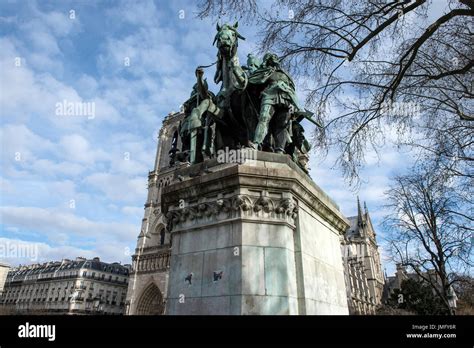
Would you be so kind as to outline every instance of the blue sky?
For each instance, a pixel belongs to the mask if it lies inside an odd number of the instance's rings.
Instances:
[[[1,49],[0,94],[1,116],[1,185],[0,208],[1,225],[0,244],[12,247],[34,245],[38,262],[81,256],[90,257],[99,256],[106,261],[130,262],[140,228],[146,194],[147,173],[153,166],[156,147],[156,136],[164,116],[180,107],[194,85],[194,68],[214,62],[216,52],[212,42],[215,32],[215,22],[196,19],[194,5],[188,1],[2,1],[0,7]],[[410,157],[399,152],[388,142],[381,158],[369,152],[362,174],[364,182],[357,193],[343,180],[340,170],[334,166],[335,156],[331,151],[324,161],[313,154],[311,176],[339,205],[346,216],[356,215],[356,194],[366,201],[380,240],[384,235],[378,224],[385,213],[382,206],[389,179]],[[55,115],[55,105],[64,101],[95,103],[95,117]],[[239,30],[247,39],[239,45],[239,55],[243,64],[247,53],[255,52],[256,30],[242,23]],[[14,265],[33,262],[27,257],[19,257],[0,249],[0,260]],[[212,80],[212,68],[205,73]],[[125,58],[130,61],[129,67],[124,64]]]

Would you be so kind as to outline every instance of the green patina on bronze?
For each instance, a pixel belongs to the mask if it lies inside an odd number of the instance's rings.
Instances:
[[[238,22],[233,25],[225,24],[221,26],[217,25],[217,32],[214,41],[218,49],[217,59],[214,64],[196,69],[197,82],[194,86],[189,99],[182,104],[185,117],[180,126],[179,133],[183,145],[181,151],[172,150],[172,164],[177,159],[181,161],[186,160],[192,163],[199,163],[206,157],[214,157],[218,150],[226,148],[232,149],[244,147],[248,147],[290,155],[296,163],[306,170],[306,161],[302,161],[300,157],[306,157],[311,147],[304,135],[304,130],[300,123],[304,117],[317,126],[322,127],[313,117],[313,113],[300,107],[293,78],[281,67],[279,57],[273,53],[266,53],[262,60],[248,53],[246,66],[240,66],[237,53],[239,39],[244,39],[237,30]],[[203,77],[205,68],[216,64],[214,81],[221,84],[219,91],[216,95],[209,91],[207,82]]]

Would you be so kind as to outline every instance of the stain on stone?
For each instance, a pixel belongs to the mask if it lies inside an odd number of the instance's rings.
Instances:
[[[188,282],[190,286],[192,283],[192,281],[193,273],[188,274],[185,278],[185,282]]]

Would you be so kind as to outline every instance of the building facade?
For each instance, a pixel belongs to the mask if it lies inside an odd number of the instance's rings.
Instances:
[[[375,232],[365,203],[363,212],[358,199],[358,215],[349,217],[350,226],[341,242],[345,274],[347,294],[350,314],[357,315],[375,314],[376,307],[382,303],[382,298],[384,286],[384,280]]]
[[[164,314],[170,261],[170,235],[166,229],[161,210],[161,190],[170,184],[173,177],[173,172],[177,167],[170,168],[170,152],[174,138],[177,142],[176,147],[181,147],[181,143],[177,136],[180,121],[184,118],[184,113],[170,113],[164,120],[159,134],[154,169],[148,173],[148,194],[144,210],[144,214],[135,252],[132,258],[132,268],[126,304],[126,313],[132,315],[157,315]]]
[[[2,294],[4,289],[4,285],[7,277],[7,275],[10,269],[9,265],[2,263],[0,263],[0,297]]]
[[[89,260],[79,257],[74,260],[66,260],[23,266],[11,269],[8,273],[3,294],[0,298],[0,304],[7,310],[14,313],[43,314],[53,313],[70,314],[110,314],[119,315],[124,313],[126,294],[131,266],[117,263],[106,263],[97,258]]]

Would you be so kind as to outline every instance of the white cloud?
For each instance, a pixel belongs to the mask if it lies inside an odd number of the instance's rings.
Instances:
[[[24,125],[14,124],[8,124],[0,129],[0,133],[2,140],[2,165],[4,170],[11,174],[16,169],[23,169],[31,175],[43,175],[54,176],[62,174],[67,175],[76,175],[82,172],[85,168],[80,164],[72,162],[90,163],[90,161],[106,158],[105,153],[91,150],[86,140],[77,135],[65,136],[59,144],[55,144],[49,140],[36,134]],[[56,162],[51,159],[44,157],[58,156],[67,159],[63,162]]]
[[[78,32],[81,28],[81,24],[79,16],[74,16],[77,18],[72,19],[69,12],[55,12],[57,11],[47,13],[37,11],[40,18],[40,22],[38,24],[39,27],[43,26],[43,23],[55,36],[60,37],[67,37],[76,29]]]
[[[2,149],[2,160],[18,161],[21,162],[35,159],[34,153],[49,152],[54,151],[54,144],[50,141],[34,133],[24,125],[20,124],[8,124],[3,127],[0,130]]]
[[[103,52],[98,58],[98,65],[104,73],[112,75],[125,71],[136,77],[141,78],[145,77],[151,73],[171,75],[181,72],[183,66],[187,66],[182,53],[178,51],[175,45],[178,40],[174,31],[163,27],[150,27],[141,29],[134,33],[124,38],[115,38],[113,37],[108,39]]]
[[[7,225],[11,225],[22,229],[38,231],[49,237],[50,241],[55,241],[55,236],[59,233],[65,233],[70,236],[75,238],[96,237],[103,240],[118,241],[129,241],[135,237],[137,233],[137,227],[133,225],[123,223],[95,221],[70,213],[51,208],[4,206],[0,208],[0,216],[3,224]]]
[[[86,170],[86,167],[83,165],[66,161],[57,163],[48,159],[38,159],[32,163],[31,168],[35,173],[44,175],[45,176],[53,176],[64,175],[70,177],[75,177],[77,176]]]
[[[75,162],[90,164],[96,161],[106,160],[110,157],[101,149],[96,149],[92,148],[87,139],[82,136],[78,134],[72,134],[61,137],[59,144],[63,152],[64,159]]]
[[[84,178],[84,182],[94,187],[98,191],[103,192],[109,200],[116,201],[128,202],[139,201],[145,201],[146,197],[146,177],[136,177],[130,178],[127,176],[121,174],[99,173],[95,173]]]
[[[144,211],[143,207],[129,206],[123,206],[121,210],[124,214],[139,218],[143,217]]]
[[[30,38],[34,48],[39,51],[47,53],[47,55],[56,55],[60,53],[60,50],[55,37],[47,32],[38,31],[33,28],[30,32]]]
[[[7,179],[3,177],[0,177],[0,198],[0,202],[3,202],[5,195],[14,193],[15,191],[14,185]]]
[[[121,23],[127,23],[140,26],[142,25],[151,26],[149,27],[159,24],[161,18],[160,13],[152,0],[145,0],[136,3],[132,3],[128,1],[124,1],[120,2],[118,6],[108,10],[106,12],[107,17],[115,19],[120,20]]]
[[[83,100],[74,87],[58,80],[49,72],[36,72],[30,64],[30,59],[41,60],[43,65],[50,64],[48,57],[33,53],[26,58],[21,55],[12,40],[8,38],[0,38],[2,49],[0,53],[0,63],[3,67],[0,71],[0,79],[2,86],[2,93],[0,93],[0,103],[4,117],[25,123],[39,117],[45,122],[50,123],[55,127],[72,130],[82,130],[86,126],[96,126],[98,122],[117,123],[120,119],[121,115],[113,105],[98,94],[91,100]],[[76,103],[87,102],[94,102],[96,109],[96,117],[92,119],[85,116],[66,116],[56,115],[56,104],[65,101]],[[15,57],[21,57],[22,66],[15,66]],[[55,71],[54,67],[48,66],[49,71]]]
[[[78,80],[76,85],[80,94],[85,98],[90,98],[96,95],[98,92],[99,85],[97,81],[93,77],[86,74],[83,74]]]
[[[13,267],[23,264],[41,263],[51,261],[60,261],[65,258],[69,259],[73,259],[77,257],[85,257],[90,259],[94,257],[100,257],[102,261],[109,262],[121,262],[124,264],[131,264],[131,257],[130,248],[127,244],[115,243],[106,243],[99,245],[95,248],[91,249],[86,249],[75,246],[66,245],[56,246],[52,246],[43,242],[34,242],[10,238],[0,238],[0,261],[4,262]]]

